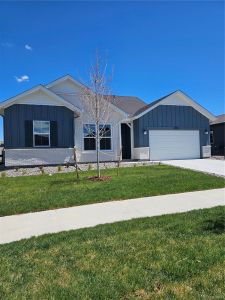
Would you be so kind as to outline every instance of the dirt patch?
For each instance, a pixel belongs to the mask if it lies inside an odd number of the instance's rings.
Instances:
[[[96,182],[100,181],[101,182],[109,181],[113,178],[110,176],[102,176],[100,177],[94,176],[90,177],[88,177],[88,180]]]

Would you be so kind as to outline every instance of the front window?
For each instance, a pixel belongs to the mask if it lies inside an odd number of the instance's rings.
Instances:
[[[84,124],[83,128],[84,146],[84,150],[96,150],[96,125],[94,124]],[[110,124],[103,125],[101,124],[99,125],[100,145],[100,150],[111,150],[111,140],[112,136],[111,131],[112,133],[111,126]]]
[[[84,142],[84,150],[96,150],[96,142],[95,138],[96,134],[96,126],[93,124],[86,124],[83,126]]]
[[[111,125],[107,124],[105,125],[101,125],[99,126],[100,136],[100,150],[111,150]]]
[[[33,141],[34,147],[49,147],[50,145],[50,121],[33,121]]]

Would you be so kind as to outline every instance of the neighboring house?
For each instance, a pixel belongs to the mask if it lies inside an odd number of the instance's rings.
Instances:
[[[67,75],[45,86],[39,85],[0,104],[0,113],[3,117],[4,125],[5,166],[53,164],[61,164],[73,161],[73,146],[77,148],[77,157],[79,162],[96,162],[96,150],[95,140],[90,132],[95,132],[95,125],[85,111],[81,97],[84,86],[75,80],[71,76]],[[100,161],[113,161],[118,160],[122,150],[122,159],[139,159],[154,160],[199,158],[210,155],[210,134],[209,121],[214,120],[214,116],[181,91],[176,91],[148,105],[136,97],[124,96],[115,96],[115,104],[111,105],[110,119],[107,125],[107,134],[101,141]]]
[[[210,126],[211,131],[210,133],[211,147],[212,155],[218,156],[217,155],[221,156],[225,156],[225,114],[215,117],[217,118],[212,122],[211,121]]]
[[[2,161],[3,147],[3,141],[0,141],[0,164],[1,164],[3,160]]]

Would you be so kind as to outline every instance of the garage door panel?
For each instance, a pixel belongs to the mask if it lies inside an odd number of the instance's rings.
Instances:
[[[149,133],[150,155],[150,160],[157,160],[178,159],[183,159],[200,158],[200,152],[199,131],[197,130],[150,130]]]

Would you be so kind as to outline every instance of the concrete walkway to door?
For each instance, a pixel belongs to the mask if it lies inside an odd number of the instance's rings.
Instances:
[[[163,164],[165,164],[178,167],[190,169],[207,173],[214,175],[221,176],[225,177],[225,160],[207,159],[188,159],[186,160],[174,160],[162,161]]]
[[[107,202],[103,203],[79,206],[75,207],[38,212],[4,217],[0,217],[0,244],[8,243],[19,240],[49,233],[54,233],[76,229],[92,227],[101,224],[110,223],[137,218],[149,217],[167,214],[183,212],[198,209],[209,208],[220,205],[225,205],[225,188],[219,189],[184,193],[158,196],[127,200]]]

